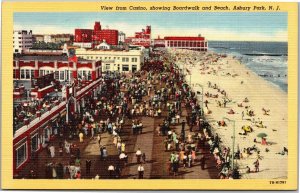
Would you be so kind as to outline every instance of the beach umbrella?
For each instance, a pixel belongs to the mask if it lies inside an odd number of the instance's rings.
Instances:
[[[256,136],[262,138],[268,137],[267,136],[267,134],[265,133],[260,133]]]
[[[247,132],[252,132],[254,130],[248,125],[244,125],[243,127],[242,125],[242,130],[246,131]]]

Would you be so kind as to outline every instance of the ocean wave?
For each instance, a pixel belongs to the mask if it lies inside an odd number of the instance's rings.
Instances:
[[[253,56],[288,56],[288,54],[276,53],[245,53],[242,55]]]

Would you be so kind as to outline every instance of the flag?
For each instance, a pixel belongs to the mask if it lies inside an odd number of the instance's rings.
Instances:
[[[77,64],[78,60],[78,59],[76,55],[74,55],[68,58],[69,63],[70,62],[76,62]]]

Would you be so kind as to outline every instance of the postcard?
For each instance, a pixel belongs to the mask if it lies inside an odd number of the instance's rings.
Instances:
[[[298,3],[262,2],[165,2],[161,1],[145,2],[3,2],[2,45],[2,136],[1,141],[2,189],[40,189],[163,190],[297,190],[298,160],[298,110]]]

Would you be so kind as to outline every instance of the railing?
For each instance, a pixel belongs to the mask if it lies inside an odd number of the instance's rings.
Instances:
[[[28,125],[25,125],[24,126],[24,123],[22,127],[15,131],[14,138],[18,137],[20,135],[25,132],[33,126],[43,120],[47,118],[48,116],[49,115],[57,110],[63,106],[67,105],[66,104],[66,102],[60,102],[60,104],[58,105],[52,104],[51,106],[51,110],[45,110],[44,108],[42,112],[40,117],[37,117],[37,114],[33,116],[32,117],[29,121]],[[47,106],[46,108],[48,108]]]
[[[15,131],[14,138],[18,137],[20,135],[25,132],[33,126],[41,121],[45,119],[51,114],[62,107],[63,105],[64,107],[66,106],[66,102],[64,101],[60,101],[59,104],[55,103],[50,104],[50,106],[49,107],[45,107],[40,110],[39,109],[40,115],[41,116],[37,116],[37,112],[35,115],[28,117],[25,116],[26,119],[28,119],[28,124],[25,124],[24,121],[16,125],[15,125],[14,129],[16,129]],[[84,93],[92,87],[99,83],[101,80],[99,79],[97,80],[92,82],[88,84],[80,90],[78,91],[76,96],[78,96]],[[51,108],[50,110],[48,109]]]

